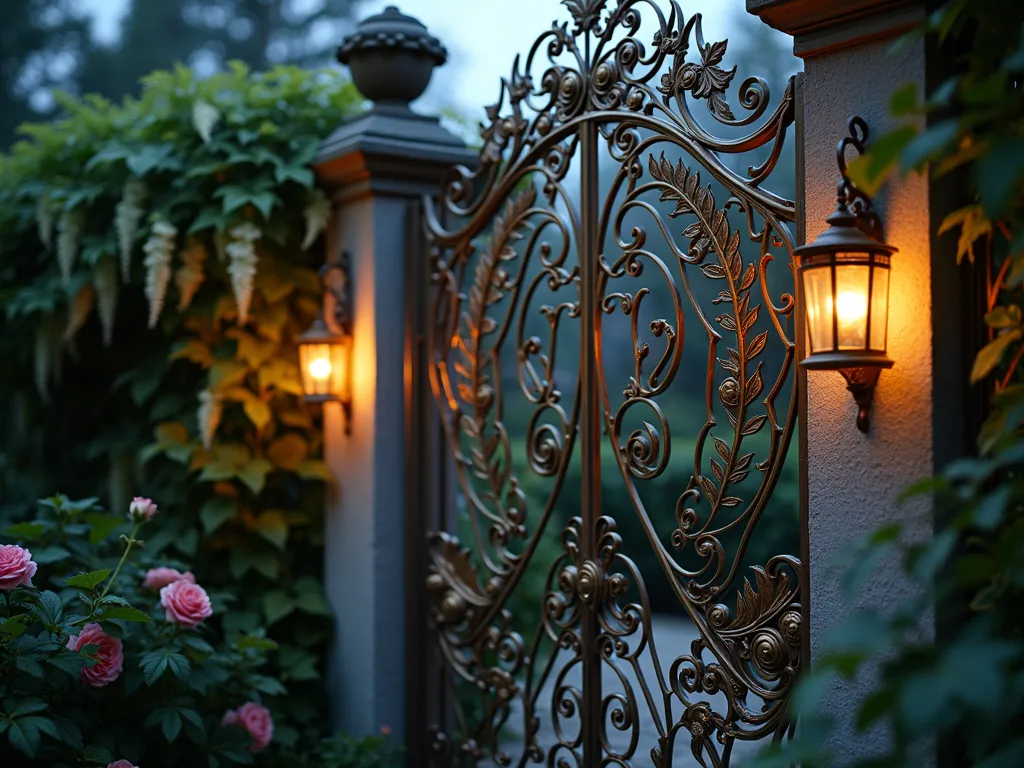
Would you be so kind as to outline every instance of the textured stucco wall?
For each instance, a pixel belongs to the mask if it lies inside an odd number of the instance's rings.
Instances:
[[[404,465],[404,267],[407,203],[404,199],[364,197],[342,204],[329,230],[328,255],[345,246],[352,255],[353,305],[353,408],[352,435],[345,435],[340,407],[329,403],[324,412],[325,459],[341,491],[328,505],[325,524],[325,591],[337,620],[327,679],[332,704],[331,721],[335,727],[354,734],[373,734],[386,724],[400,744],[404,738],[405,662]]]
[[[864,436],[855,427],[856,408],[841,376],[833,371],[808,373],[807,445],[811,647],[813,657],[820,652],[821,639],[852,607],[841,589],[834,557],[858,534],[899,518],[914,518],[916,535],[930,535],[930,517],[926,503],[896,505],[895,498],[911,481],[932,474],[932,368],[928,185],[922,175],[891,181],[875,201],[886,228],[886,239],[899,249],[892,266],[888,350],[896,366],[881,375],[871,416],[871,432]],[[835,148],[851,115],[862,114],[875,137],[893,125],[886,109],[892,92],[907,81],[924,82],[924,48],[918,43],[891,54],[891,42],[885,40],[828,52],[805,59],[803,128],[806,171],[806,223],[808,241],[823,229],[825,217],[834,209],[837,172]],[[879,737],[853,739],[849,724],[868,678],[864,677],[832,690],[825,707],[841,721],[833,745],[841,763],[869,753]],[[881,606],[909,590],[896,562],[883,562],[860,596],[861,604]]]

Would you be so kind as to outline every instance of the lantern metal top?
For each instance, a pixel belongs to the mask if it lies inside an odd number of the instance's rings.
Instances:
[[[331,331],[326,324],[321,313],[315,320],[311,326],[296,339],[300,345],[309,344],[326,344],[337,343],[344,340],[345,336]]]
[[[829,226],[812,241],[794,249],[794,255],[801,258],[829,253],[872,253],[890,256],[897,252],[897,248],[875,238],[865,232],[863,227],[858,225],[856,215],[846,210],[838,209],[826,219]]]
[[[881,221],[877,213],[873,210],[869,196],[854,185],[847,175],[846,150],[851,146],[860,154],[864,154],[868,133],[867,123],[860,116],[853,116],[848,123],[849,135],[843,138],[837,145],[837,162],[841,176],[837,186],[836,209],[826,219],[828,227],[812,241],[794,249],[794,256],[800,258],[822,254],[857,253],[872,253],[890,256],[899,250],[884,242]]]

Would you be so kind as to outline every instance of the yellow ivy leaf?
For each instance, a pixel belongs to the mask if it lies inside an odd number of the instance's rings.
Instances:
[[[988,375],[999,363],[1005,350],[1014,342],[1021,339],[1021,329],[1016,329],[1005,333],[1001,334],[979,351],[975,359],[970,376],[971,384],[976,383]]]
[[[225,335],[237,341],[237,357],[244,362],[252,369],[257,370],[276,354],[278,347],[277,343],[260,338],[240,328],[235,327],[228,330]]]
[[[186,444],[189,438],[188,431],[184,425],[178,422],[162,422],[155,427],[154,432],[154,437],[158,444],[162,446],[176,446]]]
[[[296,471],[307,457],[309,450],[307,440],[294,433],[288,433],[275,440],[269,447],[267,454],[272,462],[279,467],[288,471]]]
[[[257,272],[255,279],[255,287],[265,299],[268,304],[274,304],[286,298],[296,289],[293,283],[283,279],[269,269],[262,269]]]
[[[957,247],[957,263],[961,264],[965,254],[971,263],[975,262],[974,245],[980,237],[992,235],[992,224],[979,205],[969,205],[952,212],[945,217],[937,231],[940,236],[958,226],[960,230]]]
[[[257,533],[276,547],[283,550],[287,543],[289,528],[288,524],[280,511],[268,510],[259,516],[255,522],[254,528]]]
[[[261,492],[264,486],[267,474],[272,470],[272,466],[270,462],[264,459],[252,460],[237,472],[237,478],[249,488],[252,492],[257,494]]]
[[[270,408],[263,400],[254,397],[245,401],[243,407],[247,416],[257,429],[261,430],[270,422],[272,415]]]
[[[261,390],[272,386],[281,391],[297,395],[303,395],[302,386],[298,368],[295,362],[279,358],[271,361],[258,370],[258,380]]]
[[[289,310],[286,304],[280,303],[269,306],[253,316],[258,333],[262,336],[275,342],[281,342],[283,329],[290,319]]]
[[[243,381],[247,373],[247,367],[243,364],[233,361],[220,361],[215,363],[210,367],[209,378],[209,385],[211,389],[222,390],[240,383]]]
[[[191,340],[176,348],[169,356],[169,360],[185,359],[198,364],[205,368],[211,367],[213,360],[209,346],[198,340]]]
[[[288,426],[307,429],[312,427],[313,423],[312,417],[308,411],[303,409],[283,410],[277,413],[277,419],[282,424]]]
[[[297,467],[296,471],[299,476],[305,479],[321,480],[325,482],[333,484],[334,478],[326,464],[322,461],[318,460],[305,460]]]
[[[226,401],[237,402],[246,402],[256,396],[248,389],[241,386],[236,386],[224,389],[220,393],[222,399]]]

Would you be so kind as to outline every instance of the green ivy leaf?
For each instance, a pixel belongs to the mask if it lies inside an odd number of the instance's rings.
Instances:
[[[162,675],[166,670],[168,665],[167,656],[163,650],[150,652],[142,656],[140,660],[140,667],[143,671],[146,684],[150,686],[154,684]]]
[[[918,133],[913,126],[902,126],[894,131],[884,134],[872,143],[869,151],[864,155],[854,159],[848,164],[847,173],[856,186],[869,195],[876,195],[891,170],[895,168],[900,156],[904,149]]]
[[[57,627],[63,614],[63,604],[59,596],[51,591],[45,591],[39,594],[36,612],[42,622],[48,627]]]
[[[200,510],[200,517],[205,533],[210,534],[214,532],[223,524],[236,515],[237,511],[237,500],[218,496],[210,499],[204,503]]]
[[[1020,188],[1022,171],[1024,173],[1024,152],[1021,148],[1021,139],[1015,135],[1010,137],[1003,137],[994,142],[985,154],[978,159],[976,167],[977,184],[983,206],[989,218],[997,218],[1006,214],[1006,207],[1016,189]]]
[[[33,677],[40,679],[44,678],[44,673],[43,668],[39,662],[31,658],[24,656],[15,656],[15,666],[20,670]]]
[[[333,612],[330,606],[321,592],[307,592],[299,594],[296,600],[296,604],[300,611],[313,615],[329,617],[333,616]]]
[[[66,717],[54,717],[53,720],[57,733],[57,738],[75,749],[81,749],[83,745],[83,737],[81,731],[75,722]]]
[[[86,658],[78,652],[66,651],[68,652],[61,652],[56,655],[47,658],[46,662],[72,676],[77,678],[80,672],[86,665]]]
[[[295,472],[304,479],[319,480],[328,483],[334,483],[334,478],[331,472],[325,463],[319,460],[307,460],[300,463]]]
[[[134,175],[141,177],[153,171],[159,170],[164,171],[173,171],[180,170],[182,166],[181,158],[174,155],[175,151],[175,145],[169,143],[154,145],[147,145],[132,151],[126,162],[129,169]]]
[[[291,165],[278,165],[275,169],[274,175],[277,182],[281,184],[292,181],[306,189],[311,189],[315,182],[315,176],[312,170],[306,167]]]
[[[8,635],[11,638],[16,638],[22,635],[26,629],[25,623],[28,619],[27,614],[19,614],[6,619],[0,623],[0,634]]]
[[[221,208],[205,207],[188,228],[187,234],[193,235],[203,230],[212,228],[220,232],[224,231],[227,227],[229,223],[229,217],[225,214]]]
[[[296,602],[294,598],[282,590],[273,590],[266,593],[263,598],[263,609],[268,627],[289,615],[296,609]]]
[[[182,637],[182,642],[189,648],[198,652],[210,654],[214,653],[214,648],[204,639],[198,635],[194,634],[189,634]]]
[[[114,761],[113,755],[107,749],[93,745],[87,745],[82,752],[82,757],[87,763],[101,765],[107,765]]]
[[[3,530],[3,534],[5,537],[23,541],[37,541],[45,532],[47,527],[40,523],[26,522],[12,525]]]
[[[147,623],[151,622],[151,617],[144,612],[131,606],[116,606],[104,609],[102,618],[105,620],[119,620],[128,622]]]
[[[15,749],[29,757],[34,757],[38,750],[41,739],[41,730],[39,726],[39,721],[50,722],[44,718],[28,717],[30,718],[22,718],[12,721],[7,731],[7,737]]]
[[[244,634],[239,637],[235,647],[240,651],[251,649],[262,651],[272,651],[278,649],[278,644],[269,638]]]
[[[32,551],[32,557],[35,562],[42,565],[50,564],[70,558],[71,554],[67,549],[57,546],[51,546]]]
[[[106,579],[111,573],[111,569],[104,569],[87,573],[81,573],[66,580],[67,586],[75,587],[85,590],[92,590]]]
[[[279,549],[284,550],[288,539],[289,527],[283,515],[279,511],[272,510],[262,513],[255,522],[254,528],[258,534]]]
[[[889,103],[889,107],[890,113],[894,116],[906,116],[912,114],[918,109],[917,100],[917,83],[910,82],[905,84],[895,91],[891,97]]]

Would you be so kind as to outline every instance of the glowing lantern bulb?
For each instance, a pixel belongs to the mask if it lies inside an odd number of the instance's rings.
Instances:
[[[309,373],[315,380],[322,381],[328,379],[332,372],[332,366],[330,361],[326,358],[321,357],[311,361],[309,365]]]
[[[850,325],[860,322],[866,318],[868,301],[866,295],[858,292],[845,291],[838,294],[836,305],[839,324]]]

